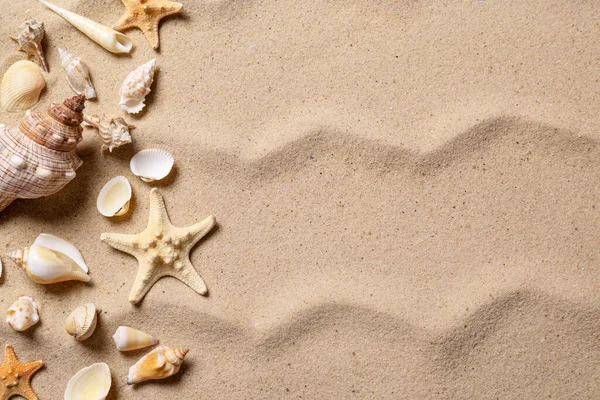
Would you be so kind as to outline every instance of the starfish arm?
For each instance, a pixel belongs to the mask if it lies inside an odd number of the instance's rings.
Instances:
[[[101,236],[101,241],[116,249],[134,256],[137,257],[139,253],[136,247],[137,239],[137,235],[133,235],[112,233],[103,233]]]
[[[163,198],[158,189],[153,188],[150,193],[149,220],[148,225],[148,229],[151,229],[151,231],[157,231],[160,227],[165,226],[171,226],[168,216],[164,202]]]
[[[165,271],[165,274],[173,277],[181,281],[187,285],[199,294],[204,295],[206,294],[208,290],[203,280],[199,274],[193,266],[189,260],[181,260],[180,263],[176,264],[175,268]]]
[[[159,25],[158,21],[154,23],[149,23],[142,26],[140,28],[146,37],[151,46],[156,49],[160,46],[159,37]]]
[[[123,15],[113,26],[113,30],[114,29],[118,31],[123,31],[130,28],[136,27],[134,20],[132,17],[126,14],[127,15]]]
[[[163,271],[158,270],[148,261],[144,262],[140,261],[140,263],[137,275],[129,295],[129,301],[133,304],[135,304],[142,300],[143,298],[156,282],[165,275]]]
[[[191,238],[188,242],[188,248],[191,249],[199,241],[215,226],[216,222],[216,218],[211,215],[199,223],[193,225],[188,227],[182,228],[177,229],[179,235],[184,238]]]

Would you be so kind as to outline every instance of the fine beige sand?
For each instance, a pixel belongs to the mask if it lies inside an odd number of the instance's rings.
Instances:
[[[16,202],[0,214],[0,247],[6,271],[0,283],[0,312],[22,295],[31,295],[40,305],[41,322],[28,332],[18,333],[0,323],[1,344],[11,343],[22,361],[43,360],[46,366],[32,380],[40,399],[61,399],[69,378],[83,367],[102,360],[110,365],[113,379],[110,399],[599,399],[600,389],[600,3],[596,0],[462,1],[184,0],[184,13],[164,20],[160,28],[161,49],[155,53],[138,29],[127,32],[137,45],[131,56],[112,56],[34,0],[1,1],[0,38],[1,72],[21,56],[7,36],[15,32],[26,11],[46,24],[45,50],[51,69],[38,110],[71,94],[59,63],[57,47],[64,47],[87,61],[100,99],[88,103],[87,112],[121,115],[117,91],[128,72],[155,56],[160,69],[143,114],[125,119],[136,124],[133,145],[100,155],[100,139],[88,129],[79,150],[84,162],[74,181],[53,197]],[[210,289],[205,298],[171,277],[160,280],[137,307],[126,300],[138,268],[135,259],[100,242],[101,232],[138,233],[146,227],[150,187],[160,187],[173,223],[184,227],[215,214],[219,225],[193,250],[192,261]],[[7,252],[29,245],[42,231],[68,239],[83,252],[93,281],[42,286],[34,283],[5,257]],[[192,348],[179,374],[167,380],[127,387],[127,370],[146,350],[119,354],[110,336],[122,323],[153,333],[167,346]],[[166,146],[176,157],[176,169],[168,181],[150,186],[131,174],[128,161],[136,151],[152,146]],[[96,211],[96,196],[106,181],[119,174],[129,177],[135,194],[132,209],[125,218],[107,220]],[[81,344],[64,332],[64,320],[73,308],[89,301],[103,309],[97,333]],[[109,25],[125,10],[119,0],[56,0],[57,4]],[[22,115],[0,111],[0,122],[14,126]]]

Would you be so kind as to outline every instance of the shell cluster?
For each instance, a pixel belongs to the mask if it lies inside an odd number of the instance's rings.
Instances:
[[[22,60],[11,65],[5,73],[0,86],[0,102],[3,108],[9,112],[28,110],[38,102],[40,95],[46,84],[41,68],[36,64],[30,61]]]
[[[64,400],[104,400],[108,395],[112,382],[110,370],[109,366],[105,363],[96,363],[82,369],[69,380],[64,396]]]
[[[58,50],[61,61],[61,65],[65,72],[65,76],[68,83],[75,94],[79,94],[83,95],[88,99],[96,98],[96,93],[91,80],[88,66],[80,58],[75,56],[60,47]]]
[[[90,303],[78,307],[67,317],[66,324],[66,330],[68,334],[75,337],[79,342],[87,339],[92,335],[96,328],[97,324],[99,311],[94,304]]]
[[[39,317],[37,304],[33,300],[31,297],[26,296],[22,296],[14,303],[10,307],[7,312],[6,323],[12,328],[17,331],[24,331],[39,322]]]
[[[156,59],[153,59],[140,66],[128,74],[123,83],[119,91],[120,99],[119,105],[128,113],[135,114],[141,111],[145,106],[145,97],[151,90],[150,88],[153,83],[156,64]]]

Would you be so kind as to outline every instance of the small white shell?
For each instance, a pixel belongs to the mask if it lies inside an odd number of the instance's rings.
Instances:
[[[98,210],[103,216],[110,217],[124,215],[128,211],[132,194],[131,185],[125,176],[117,176],[106,183],[104,187],[101,190],[97,199],[97,206]]]
[[[140,330],[125,326],[119,326],[113,336],[114,343],[119,351],[131,351],[151,346],[157,344],[158,342],[157,338]]]
[[[0,103],[5,110],[10,112],[27,110],[38,102],[41,92],[46,84],[41,67],[31,61],[21,60],[10,66],[4,75],[0,88]]]
[[[88,367],[83,368],[69,380],[64,396],[64,400],[102,400],[106,398],[110,390],[112,380],[109,366],[105,363],[96,363]]]
[[[26,296],[22,296],[8,309],[6,321],[8,325],[17,331],[24,331],[39,322],[39,316],[36,304],[31,297]]]
[[[126,112],[134,114],[142,110],[145,106],[144,102],[146,96],[151,90],[150,88],[153,82],[156,63],[156,59],[153,59],[148,62],[140,66],[128,74],[121,87],[119,92],[120,98],[119,104]]]
[[[78,341],[82,341],[88,339],[96,329],[98,317],[98,311],[95,305],[90,303],[78,307],[66,318],[66,330],[68,334],[75,337]]]
[[[72,90],[77,94],[81,94],[85,95],[86,99],[91,99],[96,97],[96,93],[90,78],[88,66],[79,58],[75,56],[63,49],[59,48],[59,55],[61,59],[61,65],[65,72],[65,76]]]
[[[146,149],[139,152],[131,159],[130,168],[132,172],[146,182],[150,182],[163,179],[170,173],[174,163],[174,159],[172,155],[165,150],[159,149]]]

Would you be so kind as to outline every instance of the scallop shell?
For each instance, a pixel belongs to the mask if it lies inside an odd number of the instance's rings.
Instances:
[[[156,63],[156,59],[153,59],[148,62],[140,66],[128,74],[119,91],[120,99],[119,105],[126,111],[133,114],[140,112],[145,106],[145,97],[151,90],[150,88],[153,82]]]
[[[17,331],[24,331],[39,322],[39,317],[37,305],[30,296],[22,296],[8,309],[6,321],[10,327]]]
[[[130,125],[122,117],[109,117],[105,115],[101,117],[95,114],[89,115],[84,115],[84,122],[88,125],[97,129],[103,143],[101,148],[101,152],[108,149],[111,153],[113,149],[132,142],[132,139],[129,130],[135,128],[135,125]]]
[[[0,89],[0,103],[5,110],[10,112],[27,110],[38,102],[41,92],[46,84],[41,68],[36,64],[30,61],[22,60],[11,65],[6,72],[3,77]]]
[[[105,363],[96,363],[82,369],[69,380],[64,396],[64,400],[102,400],[106,398],[110,390],[112,380],[109,366]]]
[[[67,317],[66,324],[66,330],[68,334],[75,337],[79,341],[87,340],[93,333],[97,325],[98,315],[99,311],[94,304],[90,303],[78,307]]]
[[[39,61],[44,71],[49,72],[41,43],[44,37],[45,32],[43,23],[39,22],[32,18],[28,18],[19,26],[19,35],[15,37],[11,36],[11,38],[19,44],[19,50],[27,53],[28,60],[30,56],[36,57]]]
[[[102,215],[107,217],[120,216],[126,214],[129,209],[130,201],[132,194],[131,185],[125,176],[118,176],[108,181],[101,190],[97,199],[97,206],[98,210]]]
[[[119,351],[131,351],[151,346],[157,344],[158,342],[157,338],[140,330],[125,326],[119,326],[113,336],[114,343]]]
[[[83,94],[88,99],[96,98],[96,93],[90,78],[88,66],[79,58],[75,56],[60,47],[58,50],[61,61],[61,65],[65,72],[65,76],[72,90],[77,94]]]
[[[146,149],[139,152],[131,159],[130,168],[132,172],[146,182],[150,182],[163,179],[169,174],[174,164],[174,157],[168,152],[166,150],[153,148],[155,149]]]
[[[185,348],[178,348],[172,349],[165,346],[159,346],[143,357],[129,369],[127,383],[130,385],[149,380],[162,379],[172,376],[178,372],[189,349]]]

